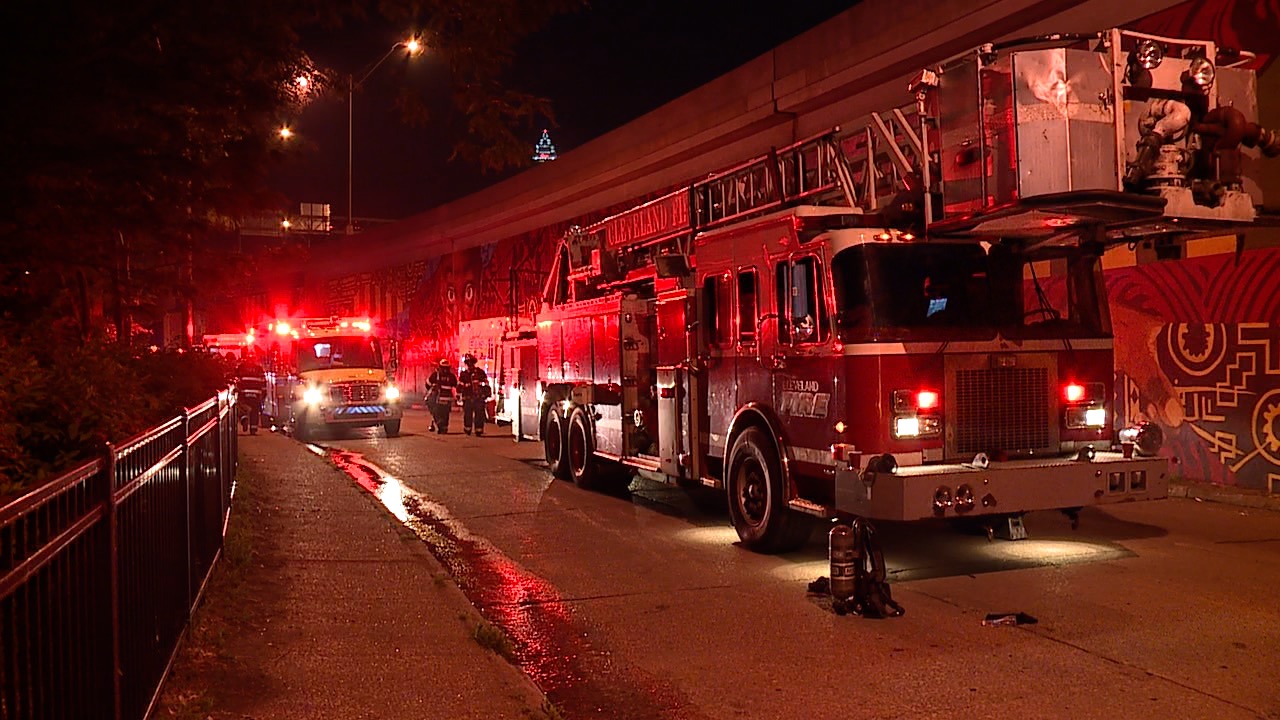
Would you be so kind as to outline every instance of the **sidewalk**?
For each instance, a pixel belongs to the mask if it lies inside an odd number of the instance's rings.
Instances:
[[[1170,483],[1169,490],[1169,497],[1187,498],[1192,500],[1213,502],[1273,511],[1280,511],[1280,494],[1270,494],[1261,490],[1178,480]]]
[[[155,718],[246,719],[306,719],[545,718],[554,711],[526,675],[474,639],[477,626],[484,621],[421,543],[350,479],[299,443],[271,433],[240,437],[241,465],[228,545],[169,680]]]

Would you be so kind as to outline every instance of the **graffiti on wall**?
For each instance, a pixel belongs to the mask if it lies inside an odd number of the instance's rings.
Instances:
[[[1280,298],[1269,279],[1280,273],[1280,248],[1245,252],[1237,258],[1230,254],[1148,264],[1109,272],[1107,278],[1116,343],[1117,412],[1124,423],[1146,420],[1160,424],[1166,435],[1166,453],[1179,459],[1181,474],[1188,479],[1264,489],[1280,482]]]

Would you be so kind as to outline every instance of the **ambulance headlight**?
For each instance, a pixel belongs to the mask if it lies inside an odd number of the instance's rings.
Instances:
[[[310,386],[303,392],[303,400],[309,405],[318,405],[323,398],[323,394],[319,388],[315,386]]]
[[[385,395],[386,399],[392,401],[397,400],[400,396],[400,391],[395,385],[388,385],[385,390]]]

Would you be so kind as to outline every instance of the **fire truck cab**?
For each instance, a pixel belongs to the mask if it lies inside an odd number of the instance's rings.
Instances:
[[[768,553],[795,548],[812,529],[803,516],[853,515],[887,520],[978,519],[1017,539],[1025,512],[1167,497],[1169,468],[1158,426],[1118,426],[1114,410],[1113,341],[1100,260],[1108,246],[1140,240],[1174,244],[1198,235],[1227,233],[1256,221],[1256,198],[1241,154],[1280,155],[1280,137],[1257,125],[1253,74],[1207,43],[1111,31],[1083,36],[1057,36],[984,47],[922,72],[912,87],[916,103],[771,153],[570,233],[559,248],[536,321],[536,352],[512,352],[515,373],[505,377],[523,419],[515,433],[542,441],[551,471],[585,486],[624,481],[633,470],[662,481],[723,489],[733,524],[745,546]]]
[[[392,381],[388,366],[394,371],[394,357],[388,362],[381,342],[370,319],[329,317],[279,320],[269,324],[263,333],[255,335],[260,356],[267,359],[268,392],[264,410],[274,424],[285,428],[301,439],[308,439],[322,429],[339,430],[349,428],[382,426],[388,438],[399,436],[402,416],[399,390]]]

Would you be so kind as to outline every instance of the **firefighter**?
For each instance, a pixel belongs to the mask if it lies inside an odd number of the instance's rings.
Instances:
[[[238,404],[237,411],[242,429],[252,434],[256,434],[260,425],[264,398],[266,387],[265,372],[261,365],[250,358],[245,358],[235,370],[236,382],[238,390]]]
[[[448,430],[449,418],[456,395],[458,383],[458,378],[453,372],[448,358],[440,359],[438,367],[428,379],[426,397],[433,416],[432,428],[439,434],[446,434]]]
[[[464,359],[465,368],[458,375],[463,405],[464,419],[464,432],[469,435],[474,431],[476,436],[482,436],[487,419],[487,400],[492,392],[485,371],[477,365],[477,357],[468,353]]]

